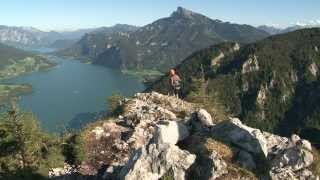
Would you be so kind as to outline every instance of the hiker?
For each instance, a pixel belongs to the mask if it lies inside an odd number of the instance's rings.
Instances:
[[[181,79],[178,74],[176,69],[171,69],[170,72],[170,82],[172,89],[174,97],[175,96],[179,98],[181,97]]]

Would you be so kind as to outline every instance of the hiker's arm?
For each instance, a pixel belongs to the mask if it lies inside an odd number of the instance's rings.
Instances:
[[[179,82],[180,80],[181,82],[181,80],[180,76],[177,76]]]

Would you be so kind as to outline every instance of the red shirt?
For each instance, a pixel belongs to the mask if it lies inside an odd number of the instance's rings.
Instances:
[[[172,75],[170,79],[171,79],[171,85],[174,86],[180,86],[180,84],[181,80],[179,76],[175,74],[176,75]]]

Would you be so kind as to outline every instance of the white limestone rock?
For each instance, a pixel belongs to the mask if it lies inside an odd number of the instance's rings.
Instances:
[[[155,143],[159,144],[164,143],[172,144],[174,145],[178,142],[184,139],[189,136],[189,132],[188,129],[183,123],[174,121],[164,121],[162,122],[156,126],[156,130],[155,132],[154,139]]]
[[[171,144],[150,144],[148,148],[143,148],[134,152],[133,156],[129,161],[126,167],[123,168],[120,174],[120,179],[131,180],[157,180],[163,176],[167,171],[172,170],[175,180],[185,180],[185,173],[188,168],[194,163],[196,156],[186,151],[180,149],[176,146]]]

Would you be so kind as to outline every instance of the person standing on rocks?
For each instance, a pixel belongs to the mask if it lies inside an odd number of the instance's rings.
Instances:
[[[176,69],[171,69],[170,72],[170,83],[172,90],[174,96],[180,98],[181,96],[181,79],[178,74]]]

